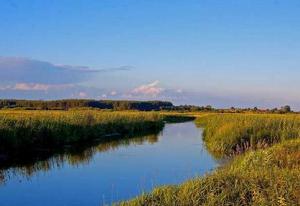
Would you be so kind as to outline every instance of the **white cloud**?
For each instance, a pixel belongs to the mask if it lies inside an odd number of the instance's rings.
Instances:
[[[181,89],[177,89],[176,92],[178,93],[182,93],[184,91]]]
[[[11,90],[13,88],[9,85],[4,85],[6,86],[0,86],[0,90],[3,91],[7,90]]]
[[[88,96],[87,93],[83,92],[79,92],[78,96],[81,98],[86,98]]]
[[[16,90],[32,91],[47,91],[50,87],[50,85],[42,84],[35,84],[21,83],[17,83],[14,87],[13,89]]]
[[[132,90],[131,93],[135,95],[139,95],[150,96],[154,97],[158,95],[164,91],[164,89],[158,86],[159,82],[158,80],[157,80],[153,82],[145,85],[142,85]]]
[[[14,90],[21,91],[47,91],[52,89],[53,90],[64,89],[69,88],[75,86],[71,84],[56,84],[58,85],[53,84],[49,84],[31,83],[17,83],[13,85],[10,85],[0,86],[0,90],[4,91],[6,90],[10,91]]]
[[[117,92],[115,91],[111,91],[110,95],[113,96],[117,95]]]

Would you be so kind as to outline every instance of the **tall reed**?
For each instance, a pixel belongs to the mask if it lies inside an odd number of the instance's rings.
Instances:
[[[203,177],[196,178],[180,185],[166,186],[156,188],[151,192],[137,197],[131,200],[118,203],[115,205],[124,206],[158,206],[181,205],[201,206],[202,205],[229,205],[238,206],[242,205],[247,206],[262,205],[271,206],[276,205],[280,206],[295,205],[300,205],[300,116],[296,115],[236,114],[209,114],[207,115],[200,115],[196,122],[198,126],[204,127],[204,139],[209,150],[221,156],[239,153],[240,155],[236,156],[224,166],[211,173]]]
[[[283,140],[292,139],[300,137],[300,115],[296,115],[288,114],[284,115],[268,114],[211,114],[198,118],[196,122],[199,127],[204,127],[204,140],[209,150],[215,154],[220,156],[241,153],[246,150],[251,149],[265,148],[275,143],[285,141]]]
[[[129,135],[145,131],[161,129],[163,126],[163,119],[158,113],[134,112],[115,112],[93,111],[86,110],[82,111],[0,111],[0,152],[10,153],[11,152],[26,150],[31,150],[39,148],[57,147],[62,145],[85,141],[96,138],[103,139],[108,139],[115,135]]]

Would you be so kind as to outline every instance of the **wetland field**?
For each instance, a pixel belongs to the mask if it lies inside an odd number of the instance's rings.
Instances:
[[[195,112],[176,113],[172,112],[113,111],[91,110],[50,111],[40,110],[7,110],[0,111],[0,198],[4,206],[23,205],[167,205],[300,205],[300,199],[300,126],[300,116],[296,114],[278,114]]]

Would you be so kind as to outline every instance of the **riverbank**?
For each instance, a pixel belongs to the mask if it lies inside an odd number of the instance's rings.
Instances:
[[[1,158],[5,159],[11,156],[17,156],[29,152],[46,152],[63,147],[67,147],[96,139],[100,141],[104,141],[123,137],[127,135],[133,135],[149,131],[160,131],[164,125],[163,117],[157,113],[151,112],[121,112],[99,111],[86,110],[80,111],[19,111],[7,110],[5,111],[0,111],[0,150]]]
[[[58,205],[111,205],[115,202],[129,199],[141,194],[144,190],[149,192],[156,186],[168,184],[179,184],[191,178],[194,178],[196,174],[202,175],[214,169],[218,166],[218,162],[208,153],[202,141],[202,131],[197,128],[194,122],[185,122],[184,123],[172,124],[166,123],[163,129],[157,134],[154,133],[143,136],[122,138],[112,141],[96,143],[96,141],[94,146],[88,146],[82,149],[73,147],[68,148],[68,151],[60,154],[54,154],[49,158],[32,162],[20,162],[6,167],[0,170],[0,198],[3,203],[7,205],[20,205],[24,204],[34,206],[43,205],[47,206]]]
[[[209,150],[218,157],[232,156],[233,160],[226,165],[203,177],[191,180],[179,186],[168,186],[156,188],[153,192],[140,196],[130,201],[119,203],[120,206],[155,205],[165,206],[172,205],[300,205],[300,138],[299,140],[300,123],[298,115],[265,115],[243,114],[213,114],[211,115],[204,115],[196,120],[197,125],[204,126],[204,140]]]
[[[247,150],[265,148],[269,147],[274,144],[282,142],[286,140],[293,139],[300,137],[300,115],[288,114],[284,115],[270,114],[212,114],[197,119],[196,124],[200,127],[204,127],[204,140],[209,150],[216,156],[229,156],[242,153]]]

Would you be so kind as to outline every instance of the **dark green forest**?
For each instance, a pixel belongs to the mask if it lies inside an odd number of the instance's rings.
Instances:
[[[77,99],[55,100],[51,101],[35,100],[4,100],[3,98],[0,102],[0,108],[18,108],[36,110],[66,110],[74,108],[81,108],[85,107],[101,109],[124,110],[132,110],[147,111],[167,109],[173,107],[173,104],[171,102],[159,101],[129,101],[119,100],[121,101],[115,100],[87,100]]]

